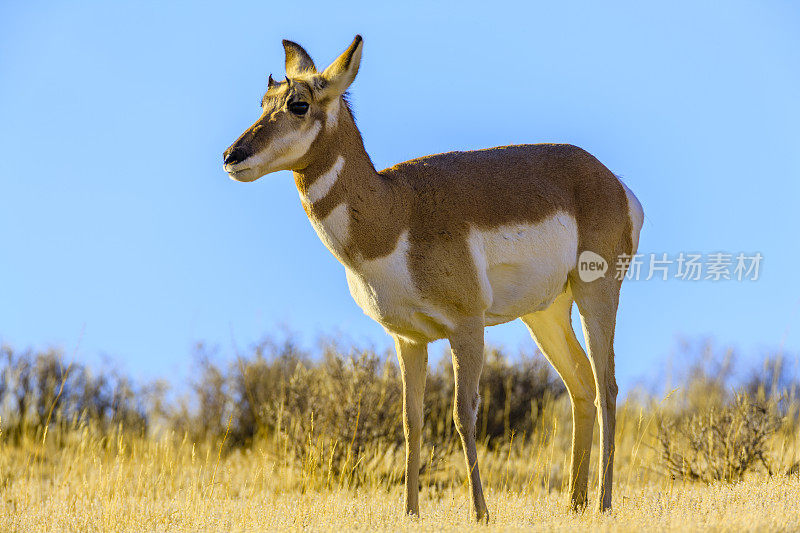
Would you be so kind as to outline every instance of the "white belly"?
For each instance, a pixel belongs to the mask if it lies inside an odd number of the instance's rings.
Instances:
[[[546,308],[563,290],[569,272],[575,267],[577,259],[578,234],[576,221],[570,214],[558,213],[537,224],[510,225],[491,230],[473,229],[470,235],[470,246],[477,270],[484,299],[487,303],[486,324],[493,325],[509,321],[526,314]]]
[[[576,266],[578,237],[576,221],[569,215],[560,213],[537,224],[505,226],[492,230],[473,229],[470,233],[469,241],[481,292],[474,297],[485,303],[485,325],[493,325],[513,320],[523,315],[546,308],[564,289],[568,273]],[[454,326],[453,320],[417,291],[408,267],[408,231],[401,235],[392,254],[372,260],[359,261],[357,270],[345,267],[351,295],[366,314],[384,326],[389,333],[414,338],[424,337],[429,340],[446,337]]]

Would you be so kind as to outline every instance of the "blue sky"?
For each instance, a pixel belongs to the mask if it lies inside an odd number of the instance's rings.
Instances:
[[[753,356],[780,345],[796,353],[800,350],[800,254],[796,232],[800,229],[800,8],[784,2],[581,3],[404,3],[396,8],[354,3],[192,3],[25,2],[0,6],[0,341],[19,348],[60,346],[80,360],[93,361],[102,353],[139,377],[182,376],[190,369],[192,345],[198,340],[220,345],[223,354],[287,327],[312,347],[318,334],[337,334],[381,348],[390,346],[388,336],[351,301],[341,267],[319,242],[303,212],[289,172],[276,173],[249,185],[231,181],[221,169],[221,153],[257,116],[268,73],[283,75],[282,37],[302,43],[320,66],[333,60],[359,32],[365,40],[361,71],[351,89],[354,110],[368,149],[378,169],[425,154],[517,143],[570,142],[588,150],[625,179],[642,201],[646,213],[641,252],[760,252],[764,258],[758,282],[631,281],[624,286],[617,332],[617,374],[623,389],[640,378],[655,380],[678,338],[710,337]],[[487,341],[516,349],[534,347],[521,323],[487,329]]]

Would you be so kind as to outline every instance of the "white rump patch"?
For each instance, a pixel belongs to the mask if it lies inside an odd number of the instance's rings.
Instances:
[[[306,198],[308,202],[314,203],[324,198],[330,191],[333,186],[336,182],[343,167],[345,162],[344,157],[340,155],[330,169],[316,179],[308,189]]]
[[[639,236],[644,220],[644,214],[642,206],[638,199],[634,194],[622,180],[620,176],[616,176],[622,185],[626,193],[629,216],[632,228],[632,233],[631,237],[632,241],[632,253],[636,253],[638,249]]]
[[[526,314],[546,308],[562,292],[569,272],[575,267],[577,259],[578,235],[577,223],[570,214],[559,212],[537,224],[522,224],[508,225],[492,229],[472,229],[469,236],[469,245],[476,268],[484,302],[487,306],[486,323],[490,325],[506,322]]]

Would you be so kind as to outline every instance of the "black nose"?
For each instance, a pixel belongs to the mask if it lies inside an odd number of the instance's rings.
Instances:
[[[241,162],[247,159],[248,154],[245,152],[247,151],[240,146],[233,148],[234,149],[229,148],[224,152],[223,156],[225,165],[233,165]]]

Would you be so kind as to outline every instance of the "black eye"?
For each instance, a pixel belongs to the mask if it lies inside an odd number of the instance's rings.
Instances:
[[[299,101],[295,101],[297,102],[292,102],[288,104],[289,111],[296,115],[301,116],[307,112],[309,108],[309,104],[305,102]]]

